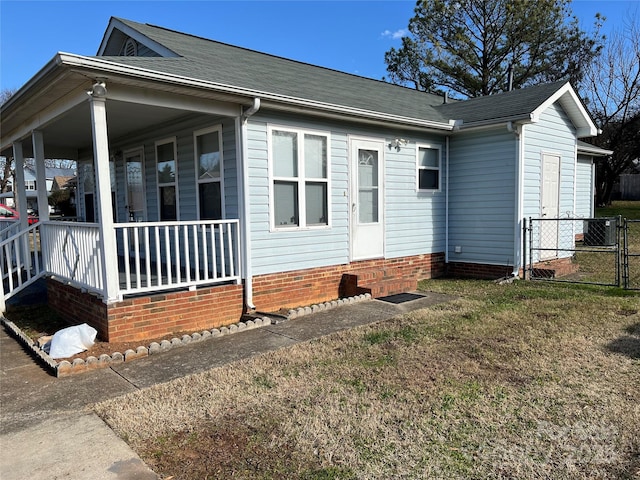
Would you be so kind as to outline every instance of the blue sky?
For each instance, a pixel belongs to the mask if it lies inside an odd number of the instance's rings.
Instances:
[[[413,13],[415,1],[395,0],[348,0],[228,1],[22,1],[0,0],[0,90],[17,89],[25,83],[59,51],[87,55],[95,55],[110,17],[117,16],[144,23],[149,23],[195,35],[351,73],[379,79],[385,75],[384,53],[392,47],[401,45],[399,39]],[[640,0],[574,0],[573,9],[587,30],[591,27],[595,13],[600,12],[607,17],[606,30],[622,25],[624,17],[630,12],[640,16]]]

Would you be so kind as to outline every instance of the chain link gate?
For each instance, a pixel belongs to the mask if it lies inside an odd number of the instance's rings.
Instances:
[[[625,219],[622,228],[622,239],[623,243],[622,256],[622,269],[623,285],[625,289],[640,290],[640,220],[634,219]]]
[[[621,234],[621,217],[604,218],[531,218],[523,220],[523,249],[525,253],[523,263],[524,277],[529,280],[581,283],[610,286],[621,286],[622,275]],[[640,274],[640,257],[637,264],[629,265],[628,271],[630,275],[634,268]]]

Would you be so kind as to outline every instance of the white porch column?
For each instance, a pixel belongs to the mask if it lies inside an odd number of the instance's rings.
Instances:
[[[13,145],[13,153],[15,165],[15,175],[14,196],[16,203],[16,209],[18,210],[20,217],[20,229],[22,230],[28,228],[28,221],[27,206],[24,170],[24,158],[22,144],[21,142],[15,142]]]
[[[38,207],[38,215],[40,221],[49,221],[49,211],[46,178],[44,151],[44,145],[42,132],[38,131],[33,131],[32,133],[33,151],[36,164],[36,184]]]
[[[101,248],[100,253],[103,266],[104,300],[108,303],[119,300],[119,278],[116,242],[112,210],[111,190],[109,164],[109,156],[106,111],[106,90],[103,85],[99,85],[103,88],[94,88],[90,94],[91,98],[90,103],[94,151],[94,164],[98,210],[97,215],[100,227]]]

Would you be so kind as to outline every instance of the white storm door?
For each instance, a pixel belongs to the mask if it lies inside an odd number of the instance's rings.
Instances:
[[[383,189],[383,160],[384,144],[380,141],[354,139],[351,143],[351,229],[351,254],[352,260],[359,260],[383,257],[384,252],[383,203],[384,194]]]
[[[124,158],[125,162],[126,198],[126,205],[127,217],[125,221],[130,222],[142,222],[146,221],[146,212],[144,178],[144,172],[143,151],[142,148],[125,152]]]
[[[541,260],[543,260],[557,257],[559,222],[551,219],[559,219],[560,166],[561,160],[558,155],[543,154],[543,172],[541,200],[541,214],[543,221],[541,222],[540,237]]]

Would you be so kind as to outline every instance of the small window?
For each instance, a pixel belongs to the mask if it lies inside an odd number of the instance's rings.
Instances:
[[[272,180],[271,184],[272,204],[272,222],[275,229],[298,227],[329,226],[329,135],[321,133],[281,128],[270,128],[270,155]]]
[[[220,126],[194,132],[194,145],[198,191],[199,216],[200,220],[215,220],[222,219],[224,214],[223,207],[223,177],[222,154],[222,139]]]
[[[156,142],[157,179],[160,215],[159,216],[161,221],[173,221],[177,220],[177,164],[176,143],[174,139]]]
[[[434,147],[427,145],[419,145],[417,148],[417,189],[423,191],[434,191],[440,189],[440,175],[441,153],[440,147]]]

